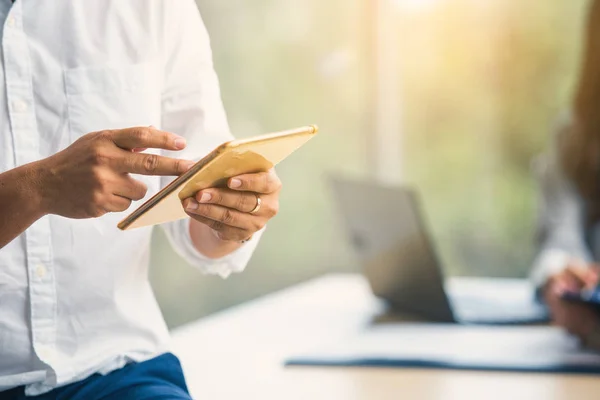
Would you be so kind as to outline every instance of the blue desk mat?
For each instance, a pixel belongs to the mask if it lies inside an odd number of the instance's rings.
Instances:
[[[291,355],[285,360],[285,365],[290,366],[380,367],[397,368],[438,369],[516,372],[591,374],[600,374],[600,353],[583,349],[577,340],[559,329],[552,327],[494,327],[428,324],[400,324],[396,325],[369,328],[350,337],[343,338],[318,348]]]

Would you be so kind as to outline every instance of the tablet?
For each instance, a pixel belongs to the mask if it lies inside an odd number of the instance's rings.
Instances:
[[[211,187],[225,187],[228,179],[241,174],[264,172],[269,170],[313,137],[319,131],[316,126],[312,125],[295,129],[243,139],[233,140],[222,144],[193,166],[188,171],[177,178],[117,224],[120,230],[126,230],[163,223],[187,217],[181,202],[184,199],[192,196],[199,191]]]

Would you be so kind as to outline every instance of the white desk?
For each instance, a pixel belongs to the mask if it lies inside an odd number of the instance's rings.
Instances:
[[[283,367],[283,360],[289,355],[348,335],[367,324],[382,311],[382,306],[371,294],[365,281],[358,275],[329,275],[233,308],[173,331],[174,351],[181,359],[192,394],[195,399],[342,399],[347,400],[370,399],[514,399],[543,400],[566,399],[579,400],[600,398],[600,376],[498,373],[438,370],[344,368]]]

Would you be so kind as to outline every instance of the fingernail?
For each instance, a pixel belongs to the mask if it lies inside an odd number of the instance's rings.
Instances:
[[[242,184],[241,180],[235,178],[230,181],[230,185],[228,185],[232,188],[239,188]]]
[[[177,150],[178,149],[184,149],[186,145],[186,140],[183,138],[177,138],[174,143]]]
[[[204,192],[201,194],[200,201],[201,203],[205,203],[211,200],[212,197],[210,193]]]
[[[199,207],[199,203],[195,200],[191,198],[188,201],[186,208],[188,210],[197,210]]]

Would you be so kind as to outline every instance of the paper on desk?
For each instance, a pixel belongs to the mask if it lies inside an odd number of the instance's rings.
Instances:
[[[461,321],[483,321],[489,323],[500,322],[531,323],[549,321],[549,314],[547,308],[535,299],[535,289],[531,283],[525,279],[493,278],[454,277],[446,280],[445,289],[451,303],[454,314]]]
[[[496,327],[429,324],[399,324],[372,327],[354,336],[304,354],[293,356],[285,363],[289,365],[329,365],[423,367],[433,367],[457,369],[474,369],[512,371],[571,372],[600,373],[600,353],[583,350],[578,345],[577,341],[560,330],[552,327]]]
[[[504,305],[527,304],[534,300],[535,293],[535,287],[526,279],[498,278],[460,277],[451,277],[446,280],[444,287],[450,299],[459,298],[463,301],[469,301],[478,302],[483,299],[496,305]]]

